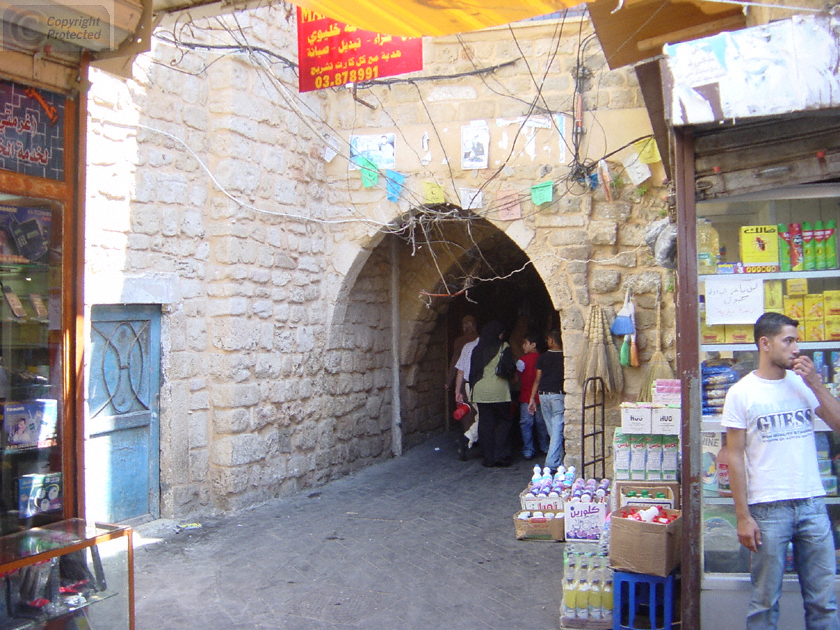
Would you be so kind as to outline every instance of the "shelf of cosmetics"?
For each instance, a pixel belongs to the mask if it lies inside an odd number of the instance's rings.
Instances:
[[[704,422],[717,421],[722,414],[726,395],[730,387],[745,375],[757,368],[755,357],[751,355],[741,356],[739,360],[729,359],[718,359],[701,362],[702,404],[702,413]],[[832,395],[837,396],[840,391],[840,351],[827,352],[819,350],[804,353],[812,359],[816,369],[822,376],[823,382]],[[820,431],[830,430],[820,419],[815,418],[815,430]]]
[[[812,271],[837,269],[836,220],[797,223],[770,225],[750,225],[741,227],[739,236],[740,258],[738,262],[722,262],[721,257],[720,238],[716,229],[709,220],[700,218],[697,225],[697,252],[698,272],[702,274]]]

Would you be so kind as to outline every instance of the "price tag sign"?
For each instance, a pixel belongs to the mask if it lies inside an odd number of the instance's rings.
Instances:
[[[764,312],[764,289],[763,280],[741,276],[734,278],[707,278],[705,281],[706,325],[735,324],[753,324]]]
[[[309,10],[297,7],[298,33],[299,91],[304,92],[333,87],[422,70],[422,38],[416,38],[386,35],[362,30]]]

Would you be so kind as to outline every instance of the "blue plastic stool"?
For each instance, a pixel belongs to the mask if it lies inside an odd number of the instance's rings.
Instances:
[[[654,630],[672,630],[674,602],[674,587],[675,577],[674,572],[666,577],[626,572],[615,570],[613,577],[613,593],[614,597],[613,618],[613,630],[633,630],[640,627],[636,625],[636,618],[642,605],[647,607],[647,614],[643,614],[645,621],[644,627]],[[627,608],[627,625],[622,624]],[[662,626],[657,625],[657,619],[662,619]]]

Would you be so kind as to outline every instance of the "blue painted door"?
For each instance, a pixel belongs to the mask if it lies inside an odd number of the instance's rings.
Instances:
[[[85,484],[86,515],[88,519],[113,523],[134,519],[159,517],[159,399],[160,377],[160,307],[148,305],[94,305],[91,310],[88,356],[88,402],[86,411]]]

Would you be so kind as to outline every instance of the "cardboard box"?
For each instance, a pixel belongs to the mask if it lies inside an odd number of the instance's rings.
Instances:
[[[767,312],[776,312],[783,313],[784,306],[783,303],[783,286],[781,280],[766,280],[764,283],[764,310]]]
[[[681,508],[681,489],[680,484],[676,482],[656,481],[616,481],[611,492],[611,501],[613,510],[620,508],[620,496],[627,491],[634,490],[638,493],[644,490],[647,490],[654,495],[658,491],[662,491],[663,488],[667,488],[669,497],[673,499],[673,509],[677,510]]]
[[[576,541],[598,541],[608,512],[606,503],[577,503],[566,503],[564,515],[565,540],[569,542]]]
[[[725,326],[721,325],[707,326],[704,321],[700,327],[700,340],[701,344],[721,344],[725,343]]]
[[[662,477],[662,436],[658,435],[650,435],[646,437],[646,469],[645,480],[652,480],[661,481]]]
[[[834,315],[824,317],[824,333],[826,341],[840,341],[840,316],[832,316]]]
[[[613,437],[613,460],[614,470],[613,479],[618,480],[630,480],[630,447],[631,443],[629,435],[623,434],[620,430],[616,430]]]
[[[751,324],[725,324],[725,343],[742,344],[754,343],[754,326]]]
[[[520,519],[519,516],[525,512],[531,512],[531,510],[518,512],[513,516],[514,521],[516,538],[518,540],[532,540],[561,541],[565,540],[564,515],[563,510],[555,511],[542,511],[545,513],[550,513],[554,515],[552,518],[544,517],[530,518],[526,520]]]
[[[654,404],[681,406],[681,383],[680,379],[657,379],[654,384],[652,395]]]
[[[825,325],[823,319],[805,319],[804,326],[805,324],[805,341],[825,341]]]
[[[682,529],[682,519],[679,510],[669,510],[668,514],[674,514],[679,517],[669,524],[647,523],[619,517],[619,513],[613,513],[611,520],[610,547],[610,564],[613,569],[666,577],[680,564]]]
[[[807,278],[792,278],[786,280],[786,294],[789,296],[803,296],[808,294],[808,285]]]
[[[669,509],[676,509],[677,502],[675,498],[673,488],[664,484],[648,484],[643,486],[636,484],[622,484],[618,489],[617,497],[618,499],[618,508],[629,506],[638,506],[647,507],[654,505]],[[656,497],[659,493],[664,494],[664,497]],[[635,493],[635,496],[627,496],[631,493]],[[642,495],[647,492],[647,496]]]
[[[665,407],[654,407],[652,410],[651,433],[661,435],[679,435],[681,428],[681,408],[678,406],[667,406]]]
[[[680,437],[677,435],[662,435],[663,447],[662,474],[662,481],[676,481],[678,477],[680,448]],[[674,507],[679,508],[679,504]]]
[[[808,294],[804,296],[804,316],[806,320],[811,319],[823,319],[824,315],[824,301],[823,294]]]
[[[828,290],[823,292],[824,306],[824,317],[833,316],[840,316],[840,291],[836,290]]]
[[[520,504],[523,511],[530,511],[563,510],[563,502],[561,497],[544,497],[526,498],[526,495],[529,494],[529,489],[527,486],[520,494]]]
[[[50,399],[37,399],[23,403],[0,403],[0,409],[7,450],[19,450],[38,447],[42,448],[55,445],[57,437],[57,401]]]
[[[630,480],[645,481],[647,474],[647,467],[646,463],[647,453],[647,439],[648,435],[638,434],[630,435]]]
[[[742,226],[740,230],[740,249],[741,259],[746,273],[779,271],[779,253],[778,230],[777,225],[764,225],[760,226]]]
[[[802,320],[804,316],[804,295],[791,295],[789,294],[783,297],[784,314],[796,320]]]
[[[621,429],[622,433],[629,434],[649,434],[651,431],[651,426],[652,410],[651,406],[638,406],[633,403],[622,403],[621,410],[621,416],[622,420]]]

